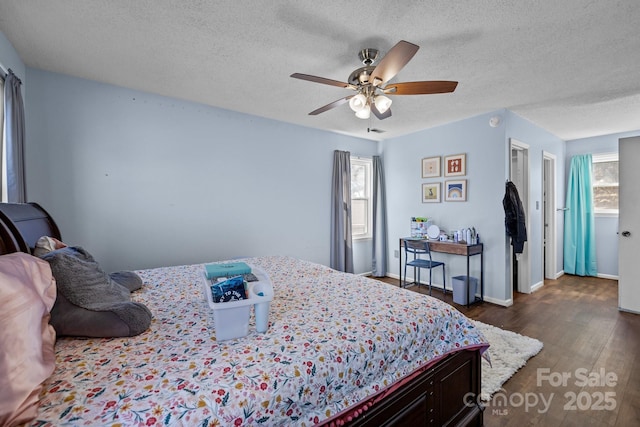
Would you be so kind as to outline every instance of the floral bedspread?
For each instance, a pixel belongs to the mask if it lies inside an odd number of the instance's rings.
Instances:
[[[270,313],[270,326],[266,334],[257,333],[251,320],[249,336],[221,342],[215,341],[215,327],[204,298],[202,279],[203,265],[178,266],[138,271],[144,282],[142,290],[133,293],[133,299],[146,304],[154,315],[150,329],[137,337],[109,339],[59,339],[56,345],[57,364],[55,372],[44,386],[38,417],[32,425],[171,426],[313,425],[329,418],[408,375],[419,367],[459,349],[485,347],[487,341],[468,319],[449,305],[438,300],[367,278],[337,272],[327,267],[293,258],[276,256],[245,259],[247,263],[263,268],[269,275],[275,291]]]

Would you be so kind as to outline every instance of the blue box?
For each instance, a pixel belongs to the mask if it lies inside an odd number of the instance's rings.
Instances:
[[[251,267],[243,262],[235,262],[231,263],[209,264],[205,264],[205,273],[207,278],[210,279],[220,277],[229,277],[247,274],[251,273]]]
[[[459,276],[452,277],[453,287],[453,302],[457,304],[464,305],[468,305],[470,296],[470,302],[475,301],[477,286],[478,279],[474,277],[469,277],[469,290],[467,290],[466,283],[467,275],[463,275]]]

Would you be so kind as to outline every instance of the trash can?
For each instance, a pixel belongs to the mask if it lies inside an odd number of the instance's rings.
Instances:
[[[462,305],[467,305],[469,301],[469,296],[471,302],[475,301],[475,296],[477,288],[477,283],[478,279],[474,277],[469,277],[469,292],[467,292],[466,283],[467,276],[464,275],[452,277],[453,287],[453,299],[454,303]]]

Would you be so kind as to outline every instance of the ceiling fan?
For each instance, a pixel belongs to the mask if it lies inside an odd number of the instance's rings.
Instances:
[[[350,107],[358,118],[369,119],[371,112],[380,120],[385,119],[391,116],[390,106],[393,101],[385,95],[413,95],[449,93],[454,91],[458,83],[454,81],[425,81],[388,83],[413,57],[419,48],[417,45],[401,40],[387,52],[385,56],[380,60],[377,66],[373,65],[379,53],[377,49],[364,49],[360,51],[359,56],[364,66],[353,71],[348,78],[348,82],[344,82],[306,74],[294,73],[290,77],[328,85],[346,88],[356,91],[356,95],[349,95],[310,112],[309,115],[317,115],[349,102]]]

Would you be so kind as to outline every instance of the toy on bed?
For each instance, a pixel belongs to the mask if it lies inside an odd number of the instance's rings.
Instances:
[[[93,257],[82,247],[63,246],[48,252],[41,253],[40,257],[49,263],[56,281],[57,291],[57,298],[51,313],[51,323],[59,336],[110,337],[121,337],[138,335],[148,329],[153,315],[144,304],[131,301],[130,292],[139,289],[143,282],[134,272],[118,272],[110,275],[103,271]],[[44,237],[39,240],[47,242],[49,238]]]

